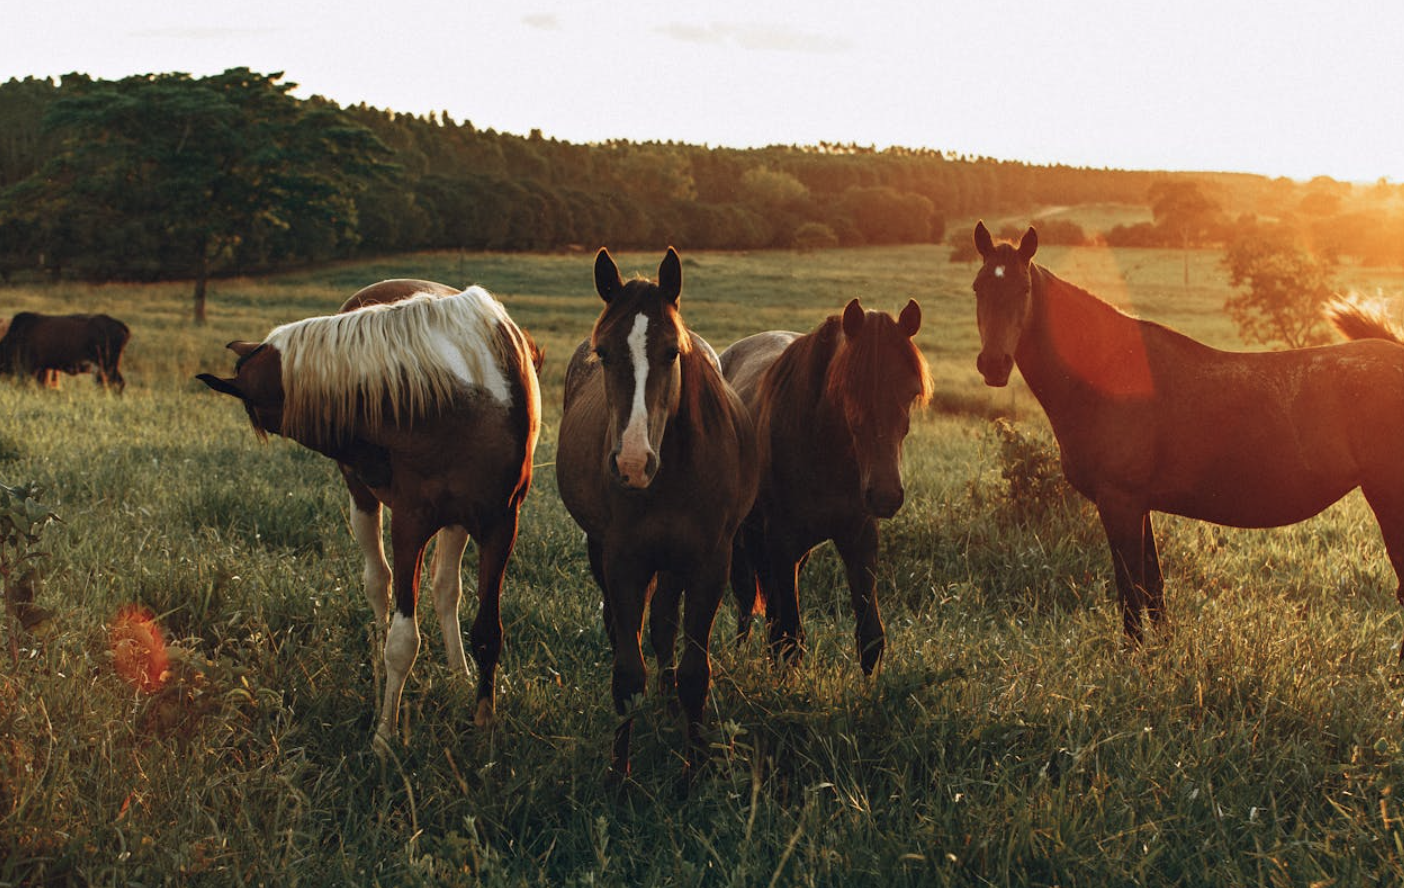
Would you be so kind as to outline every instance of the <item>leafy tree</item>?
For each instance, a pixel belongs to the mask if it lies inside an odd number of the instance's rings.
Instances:
[[[1156,226],[1165,231],[1169,239],[1181,245],[1184,262],[1184,286],[1189,287],[1189,247],[1203,243],[1219,225],[1222,210],[1218,202],[1205,195],[1199,184],[1191,180],[1172,179],[1154,183],[1147,194]]]
[[[239,67],[201,80],[185,74],[140,75],[117,81],[91,81],[53,101],[45,124],[62,138],[61,150],[21,189],[16,215],[30,219],[82,217],[105,222],[76,234],[95,276],[188,276],[194,279],[193,312],[195,323],[205,323],[207,283],[211,274],[241,259],[252,264],[293,256],[326,259],[338,246],[355,243],[355,195],[374,175],[388,169],[385,150],[366,129],[354,124],[336,107],[320,100],[301,102],[288,94],[295,84],[280,83],[282,74],[263,75]],[[63,254],[75,233],[52,226],[41,234],[46,252]]]
[[[1255,226],[1244,226],[1227,248],[1223,263],[1229,274],[1231,286],[1246,288],[1229,296],[1224,306],[1245,341],[1269,344],[1280,342],[1291,348],[1326,343],[1329,337],[1322,315],[1322,306],[1335,296],[1332,266],[1309,253],[1299,245],[1293,232],[1284,226]]]

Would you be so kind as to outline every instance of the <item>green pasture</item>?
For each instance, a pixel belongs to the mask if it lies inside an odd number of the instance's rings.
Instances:
[[[189,326],[189,285],[53,285],[0,289],[0,316],[20,310],[112,312],[132,327],[125,396],[110,396],[78,377],[54,391],[0,381],[0,484],[36,480],[64,522],[47,530],[37,602],[53,616],[9,651],[10,622],[0,627],[0,885],[834,885],[1355,885],[1404,883],[1404,676],[1396,662],[1404,625],[1375,522],[1357,493],[1310,522],[1277,531],[1237,531],[1157,515],[1171,624],[1137,651],[1123,645],[1100,524],[1084,502],[1056,497],[1036,508],[1011,500],[1004,472],[1024,472],[990,422],[1002,414],[1035,452],[1051,447],[1041,412],[1022,384],[987,390],[976,373],[972,266],[948,263],[948,246],[785,253],[688,253],[684,246],[684,317],[718,348],[759,329],[808,330],[851,298],[893,313],[914,297],[925,313],[918,339],[936,378],[934,406],[915,422],[906,453],[907,504],[885,527],[879,586],[889,653],[877,677],[861,676],[837,557],[821,549],[805,572],[801,598],[812,650],[797,671],[777,671],[757,638],[737,647],[729,602],[716,623],[709,766],[681,798],[681,727],[664,700],[649,698],[634,737],[634,780],[616,792],[603,781],[615,718],[609,699],[609,649],[580,534],[558,501],[552,466],[565,360],[598,313],[589,255],[423,254],[213,284],[208,327]],[[420,609],[424,646],[404,698],[402,744],[383,760],[370,751],[378,676],[345,493],[332,463],[281,439],[259,443],[238,406],[191,379],[196,372],[229,373],[231,339],[260,339],[274,324],[335,310],[355,288],[391,276],[487,286],[546,349],[544,436],[503,603],[506,637],[495,730],[472,728],[472,687],[446,671],[433,607]],[[1222,347],[1243,347],[1221,309],[1228,289],[1215,252],[1192,253],[1188,288],[1180,251],[1048,248],[1038,259],[1064,277],[1129,309]],[[119,610],[136,603],[156,614],[172,647],[169,680],[156,694],[136,690],[116,674],[109,634]],[[1341,280],[1364,295],[1401,296],[1404,274],[1347,267]],[[623,272],[655,273],[660,249],[616,255]]]

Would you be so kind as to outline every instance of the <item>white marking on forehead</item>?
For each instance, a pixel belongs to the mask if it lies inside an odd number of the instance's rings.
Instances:
[[[996,266],[994,270],[994,276],[997,278],[1001,278],[1005,277],[1006,270],[1004,266]]]
[[[635,385],[630,417],[625,433],[626,439],[631,429],[643,434],[646,441],[647,409],[645,401],[646,387],[649,368],[646,350],[647,331],[649,320],[645,314],[641,313],[636,316],[632,329],[627,338],[634,372]]]

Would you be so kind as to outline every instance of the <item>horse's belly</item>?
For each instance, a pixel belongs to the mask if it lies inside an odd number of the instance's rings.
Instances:
[[[1283,526],[1303,521],[1319,513],[1340,499],[1356,486],[1353,480],[1323,479],[1283,476],[1276,473],[1248,472],[1208,480],[1190,490],[1164,492],[1152,498],[1149,507],[1155,510],[1234,527],[1259,528]]]

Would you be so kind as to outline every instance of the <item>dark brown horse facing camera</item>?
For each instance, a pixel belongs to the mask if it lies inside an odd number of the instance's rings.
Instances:
[[[372,285],[351,296],[338,315],[309,319],[275,328],[262,343],[234,342],[228,345],[239,357],[233,378],[199,375],[210,388],[241,400],[258,434],[282,434],[337,461],[352,495],[352,530],[363,551],[365,592],[385,640],[386,683],[376,734],[376,743],[387,743],[395,736],[400,697],[421,643],[416,618],[421,563],[428,540],[438,534],[430,582],[450,667],[468,675],[457,613],[461,595],[460,560],[470,535],[479,546],[478,611],[468,637],[479,672],[475,724],[489,726],[494,716],[495,671],[503,641],[499,605],[504,571],[515,544],[519,508],[529,488],[540,417],[540,398],[536,372],[541,353],[488,292],[476,287],[463,291],[427,281],[393,280]],[[382,504],[391,510],[394,614],[386,629],[393,580],[381,537]]]
[[[753,612],[764,609],[773,654],[791,662],[802,657],[804,637],[798,607],[798,575],[811,548],[832,539],[843,561],[849,585],[861,666],[869,675],[880,661],[886,642],[875,588],[880,519],[893,517],[905,498],[899,463],[912,409],[929,400],[931,384],[926,362],[912,340],[922,324],[919,305],[910,300],[896,320],[883,312],[865,311],[856,299],[809,334],[772,331],[744,338],[722,352],[723,373],[747,405],[756,425],[762,477],[755,507],[737,537],[732,566],[732,585],[739,609],[738,638],[747,637]]]
[[[982,222],[975,229],[975,244],[984,261],[974,283],[982,348],[976,365],[989,386],[1004,386],[1015,364],[1048,416],[1061,450],[1063,470],[1071,485],[1096,505],[1109,541],[1126,636],[1141,640],[1143,608],[1157,624],[1164,619],[1163,580],[1149,512],[1159,511],[1236,527],[1273,527],[1305,521],[1360,486],[1376,516],[1396,575],[1404,578],[1404,462],[1398,455],[1404,436],[1404,348],[1378,339],[1277,352],[1243,353],[1216,350],[1164,326],[1131,317],[1031,262],[1037,248],[1037,233],[1029,227],[1019,245],[995,244]]]
[[[710,683],[709,643],[713,622],[728,576],[733,535],[754,501],[757,479],[752,423],[743,405],[722,378],[710,346],[686,328],[677,308],[683,279],[678,254],[670,247],[654,281],[623,281],[608,251],[600,250],[595,263],[595,288],[605,304],[589,339],[578,347],[568,367],[556,465],[559,493],[570,514],[586,534],[590,567],[603,595],[605,625],[613,650],[612,698],[622,720],[614,739],[611,774],[616,780],[628,776],[633,710],[647,684],[640,638],[646,606],[662,694],[675,687],[686,721],[688,766],[699,763],[706,748],[700,731]],[[684,642],[680,663],[673,667],[680,601]]]

